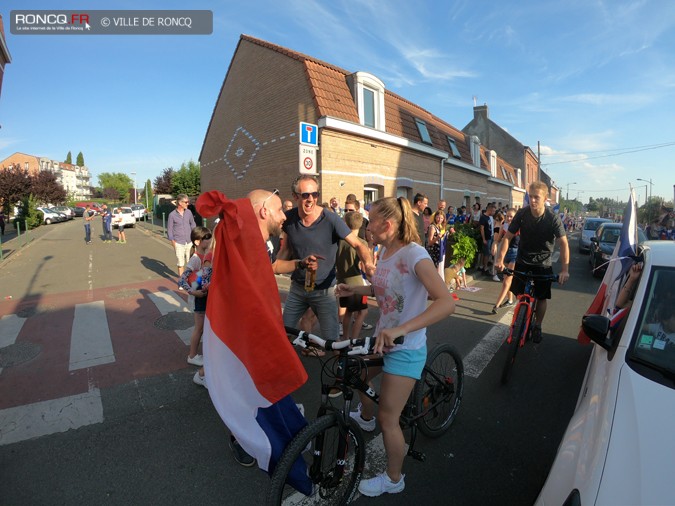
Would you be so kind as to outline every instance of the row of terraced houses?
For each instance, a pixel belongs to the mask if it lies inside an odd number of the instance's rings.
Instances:
[[[527,185],[536,179],[546,182],[551,190],[550,200],[557,202],[558,190],[545,173],[539,169],[537,155],[490,119],[487,105],[474,107],[474,119],[461,130],[417,105],[390,91],[378,77],[368,72],[350,72],[329,63],[247,35],[241,35],[215,105],[200,155],[202,190],[218,189],[231,198],[238,198],[255,188],[279,188],[283,199],[291,196],[290,184],[299,172],[299,121],[318,125],[318,149],[316,160],[322,201],[336,195],[341,201],[348,194],[362,195],[365,203],[384,196],[404,196],[410,199],[418,192],[426,194],[431,202],[442,198],[454,206],[493,202],[502,205],[522,206]]]

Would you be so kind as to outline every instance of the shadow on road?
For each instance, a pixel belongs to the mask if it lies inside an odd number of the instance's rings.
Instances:
[[[141,256],[141,264],[147,269],[166,279],[173,280],[177,280],[177,275],[175,271],[167,266],[164,262],[151,258],[145,256]]]

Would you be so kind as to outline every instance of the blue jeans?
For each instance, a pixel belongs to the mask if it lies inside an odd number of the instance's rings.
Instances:
[[[91,226],[89,223],[85,223],[84,225],[85,231],[85,238],[86,242],[90,242],[91,240]]]
[[[104,240],[112,240],[111,225],[109,224],[103,223]]]
[[[325,339],[335,340],[339,339],[338,330],[337,302],[332,287],[325,290],[315,290],[311,292],[306,292],[303,286],[296,283],[292,282],[285,304],[283,314],[284,325],[291,327],[297,327],[300,319],[309,307],[311,308],[317,316],[320,324],[321,332],[321,337]]]

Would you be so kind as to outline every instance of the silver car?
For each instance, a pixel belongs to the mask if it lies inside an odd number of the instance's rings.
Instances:
[[[579,253],[590,251],[590,239],[594,236],[597,229],[601,223],[610,222],[613,220],[603,218],[587,218],[584,223],[581,235],[579,239]]]

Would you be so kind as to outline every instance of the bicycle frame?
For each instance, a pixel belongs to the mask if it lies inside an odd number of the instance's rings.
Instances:
[[[511,344],[514,338],[519,339],[518,346],[523,347],[527,337],[529,334],[533,315],[536,309],[537,301],[535,297],[531,294],[534,288],[534,283],[532,280],[528,280],[525,289],[525,293],[520,295],[517,297],[518,301],[515,308],[511,324],[509,335],[506,343]],[[515,327],[517,317],[521,309],[526,311],[525,326],[521,336],[513,336],[513,332]]]

